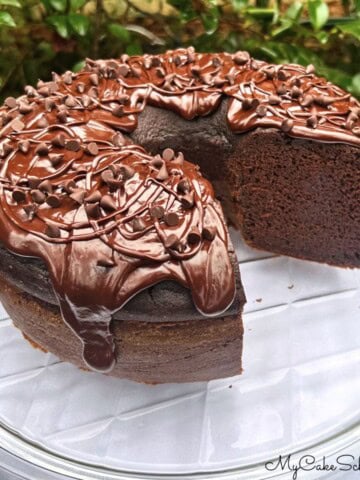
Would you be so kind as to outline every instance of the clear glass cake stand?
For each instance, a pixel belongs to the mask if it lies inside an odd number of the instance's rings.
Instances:
[[[245,334],[244,338],[243,375],[206,383],[148,386],[110,378],[94,373],[84,373],[48,354],[32,349],[13,326],[5,311],[0,311],[0,434],[0,467],[23,474],[33,469],[39,472],[31,478],[42,479],[59,478],[58,474],[78,479],[115,480],[131,478],[226,478],[231,479],[272,478],[285,472],[268,470],[265,464],[281,455],[292,454],[293,461],[308,453],[318,458],[352,448],[360,438],[360,270],[340,269],[254,251],[244,246],[237,232],[231,232],[241,265],[242,277],[248,301],[244,316]]]

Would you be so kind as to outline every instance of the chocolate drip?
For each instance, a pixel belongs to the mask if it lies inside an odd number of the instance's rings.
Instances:
[[[186,162],[182,156],[167,148],[161,156],[150,157],[141,147],[131,144],[120,133],[135,130],[138,117],[147,105],[171,109],[188,120],[213,113],[224,97],[229,97],[228,122],[234,132],[242,133],[257,127],[276,127],[291,136],[326,142],[342,142],[360,146],[360,103],[339,88],[316,76],[313,68],[294,65],[273,65],[253,60],[245,51],[234,54],[197,54],[190,48],[155,56],[122,57],[116,60],[87,61],[86,68],[78,74],[67,72],[62,76],[55,75],[51,82],[39,82],[38,88],[26,87],[24,95],[17,99],[9,97],[0,109],[0,239],[13,253],[43,258],[47,264],[64,319],[84,343],[84,361],[95,370],[108,371],[113,367],[115,355],[110,326],[112,314],[141,290],[166,279],[172,279],[191,289],[195,305],[205,315],[218,315],[231,305],[235,291],[234,275],[228,254],[227,236],[221,213],[210,184],[202,178],[195,166]]]

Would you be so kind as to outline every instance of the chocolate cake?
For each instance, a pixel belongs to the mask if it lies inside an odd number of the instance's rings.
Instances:
[[[139,381],[152,383],[206,380],[241,373],[242,328],[241,313],[245,300],[235,257],[222,211],[209,180],[221,201],[227,218],[240,228],[246,241],[255,248],[341,266],[359,267],[360,214],[357,206],[360,171],[360,103],[351,95],[315,75],[313,66],[273,65],[254,60],[246,53],[198,54],[192,48],[170,51],[163,55],[123,56],[116,60],[87,60],[85,69],[77,74],[70,72],[25,89],[25,95],[17,99],[8,97],[0,111],[0,273],[3,281],[0,296],[15,323],[33,344],[81,367]]]

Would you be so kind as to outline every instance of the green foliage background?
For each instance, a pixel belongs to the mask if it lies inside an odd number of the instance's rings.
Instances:
[[[70,69],[77,70],[81,68],[85,57],[100,58],[116,57],[121,53],[135,54],[145,52],[157,53],[170,48],[193,45],[200,51],[224,51],[248,50],[253,56],[277,63],[290,62],[305,64],[313,63],[319,73],[360,97],[360,0],[336,2],[313,0],[289,2],[275,1],[215,0],[0,0],[0,97],[19,94],[26,84],[35,84],[39,78],[49,79],[52,71],[60,72]],[[341,15],[330,15],[329,3],[339,3]]]

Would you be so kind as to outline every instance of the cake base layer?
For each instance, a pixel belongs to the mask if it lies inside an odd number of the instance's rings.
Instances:
[[[241,364],[243,337],[243,327],[240,313],[219,318],[208,318],[178,322],[151,322],[114,320],[112,326],[116,347],[117,363],[109,375],[139,382],[155,384],[160,383],[204,381],[241,374],[242,369]],[[62,319],[59,308],[32,296],[9,283],[1,276],[0,299],[15,325],[31,343],[41,346],[43,350],[50,351],[64,361],[70,362],[83,369],[88,369],[82,358],[82,346],[80,340],[67,326]]]

